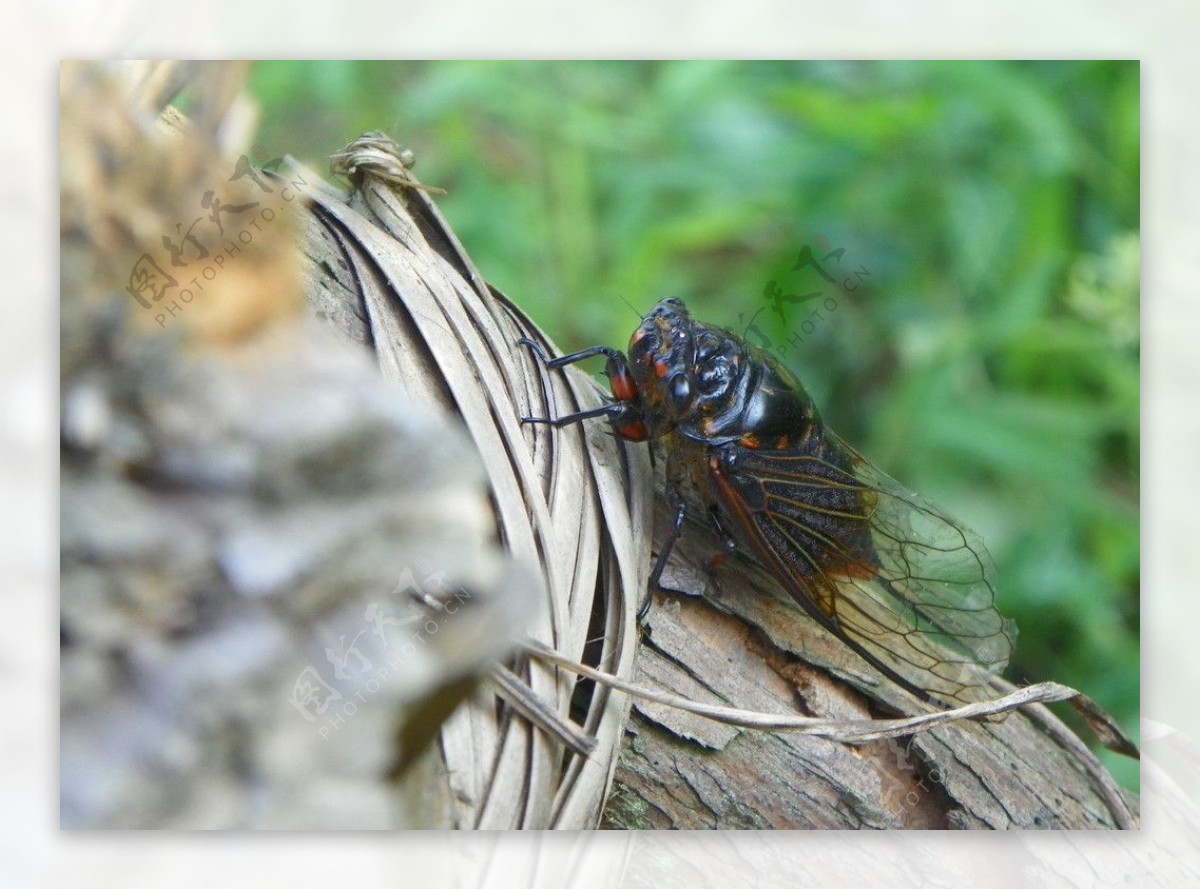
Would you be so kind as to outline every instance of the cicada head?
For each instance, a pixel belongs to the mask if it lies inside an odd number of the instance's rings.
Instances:
[[[682,301],[669,297],[662,300],[645,318],[632,335],[628,351],[631,369],[645,414],[656,436],[679,426],[688,426],[701,417],[713,414],[729,401],[741,368],[743,351],[736,340],[694,321]]]
[[[690,411],[694,396],[693,370],[695,353],[692,330],[694,324],[684,304],[676,298],[665,298],[646,316],[631,337],[628,350],[631,368],[645,411],[660,418],[669,428]]]
[[[817,413],[803,387],[768,354],[750,345],[731,332],[694,321],[681,300],[665,297],[644,319],[631,338],[628,352],[632,387],[636,391],[652,437],[677,429],[692,439],[714,444],[741,439],[747,443],[784,442],[805,434]]]

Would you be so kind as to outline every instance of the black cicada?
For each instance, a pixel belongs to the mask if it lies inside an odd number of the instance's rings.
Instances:
[[[627,355],[603,345],[551,360],[532,341],[522,340],[552,369],[604,354],[614,400],[602,407],[555,419],[527,418],[523,420],[561,426],[597,416],[609,416],[621,436],[631,441],[664,440],[669,495],[674,512],[673,533],[660,552],[649,582],[656,588],[685,516],[680,485],[692,483],[734,545],[751,551],[808,614],[889,679],[930,704],[970,702],[986,680],[985,671],[1000,672],[1008,661],[1016,629],[995,610],[990,557],[979,539],[932,504],[884,475],[825,426],[805,389],[774,357],[730,332],[694,321],[680,299],[662,299],[632,335]]]

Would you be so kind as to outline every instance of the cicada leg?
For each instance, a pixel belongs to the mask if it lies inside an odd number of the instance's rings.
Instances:
[[[677,541],[682,534],[686,511],[685,502],[676,488],[672,485],[668,490],[668,497],[674,512],[674,516],[671,528],[661,548],[648,580],[646,597],[637,614],[639,623],[644,620],[650,609],[653,591],[658,590],[665,593],[688,596],[686,592],[670,588],[666,588],[661,585],[661,576]]]
[[[595,417],[608,417],[612,419],[619,434],[628,441],[644,441],[648,436],[648,431],[643,421],[641,412],[636,400],[636,388],[632,388],[632,377],[629,371],[627,358],[618,350],[605,346],[597,346],[552,359],[547,356],[540,344],[528,338],[520,338],[517,343],[528,347],[547,369],[556,370],[601,354],[607,357],[606,371],[613,383],[616,402],[556,418],[521,417],[522,423],[540,423],[559,428]]]
[[[722,521],[719,507],[714,504],[709,506],[708,512],[710,523],[722,542],[722,551],[713,555],[708,562],[714,566],[723,564],[726,558],[737,550],[737,544],[735,540],[725,527]]]
[[[738,546],[734,538],[729,534],[722,521],[719,507],[715,504],[708,507],[708,516],[710,524],[717,535],[721,540],[721,549],[711,554],[704,562],[704,568],[709,580],[719,595],[722,591],[718,570],[725,566],[729,557],[737,552]]]
[[[517,340],[517,344],[527,346],[539,360],[549,369],[556,369],[588,359],[598,355],[605,355],[608,360],[623,366],[627,363],[626,357],[617,349],[603,345],[591,347],[577,352],[552,359],[547,356],[541,345],[535,341],[529,338],[522,337]]]
[[[632,406],[620,402],[582,411],[556,418],[521,417],[521,423],[530,423],[545,424],[559,428],[591,418],[605,416],[613,418],[617,423],[619,427],[631,417]]]

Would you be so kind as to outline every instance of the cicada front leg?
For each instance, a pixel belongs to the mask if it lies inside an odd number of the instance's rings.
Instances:
[[[516,342],[529,348],[548,370],[556,370],[601,354],[607,357],[606,372],[613,383],[614,401],[609,404],[556,418],[521,417],[522,423],[540,423],[559,428],[595,417],[609,417],[622,437],[630,441],[645,441],[648,436],[626,357],[618,350],[605,346],[597,346],[552,359],[547,356],[540,344],[528,338],[521,338]]]

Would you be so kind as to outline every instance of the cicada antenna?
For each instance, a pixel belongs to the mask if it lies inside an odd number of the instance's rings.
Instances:
[[[643,318],[643,313],[635,307],[621,294],[618,294],[619,299],[626,304],[639,320]]]

